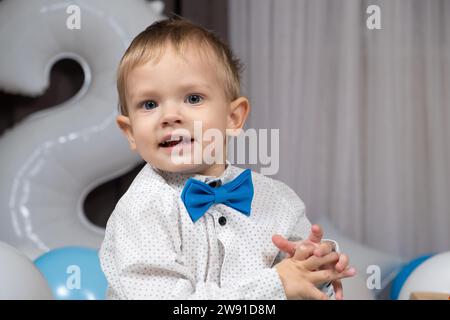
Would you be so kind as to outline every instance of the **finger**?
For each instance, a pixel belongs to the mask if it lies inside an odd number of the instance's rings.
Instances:
[[[338,261],[339,257],[339,253],[333,252],[328,254],[323,257],[312,256],[305,260],[304,265],[307,269],[311,271],[319,269],[324,266],[328,265],[329,264],[334,264]]]
[[[357,271],[358,270],[354,267],[347,267],[342,273],[346,275],[346,277],[351,277],[356,275]]]
[[[347,267],[349,263],[349,259],[347,255],[343,254],[340,254],[338,262],[337,262],[335,267],[337,272],[343,272]]]
[[[294,255],[296,250],[296,246],[295,242],[292,242],[284,238],[283,236],[277,234],[272,236],[272,241],[277,248],[281,251],[287,253],[288,253],[289,257]]]
[[[350,277],[351,275],[347,274],[346,272],[340,273],[339,273],[334,270],[318,270],[320,271],[315,271],[310,273],[310,280],[317,286],[330,282]]]
[[[336,281],[332,281],[333,288],[335,293],[336,300],[343,300],[343,289],[341,280],[334,280]]]
[[[299,243],[301,244],[297,244],[297,246],[295,252],[293,256],[294,259],[302,261],[312,256],[315,249],[315,247],[313,244],[303,243]]]
[[[332,247],[328,242],[324,242],[319,245],[318,245],[314,251],[314,255],[318,257],[321,257],[326,255],[331,252],[332,252]]]
[[[320,291],[317,287],[313,286],[309,286],[311,287],[308,287],[306,292],[304,295],[305,299],[316,300],[328,300],[329,298],[324,292]]]
[[[335,266],[336,262],[332,262],[332,263],[327,264],[320,266],[322,267],[317,268],[317,270],[335,270]]]
[[[313,224],[311,228],[311,232],[308,238],[308,240],[309,240],[315,243],[320,243],[322,239],[323,235],[323,231],[321,226],[317,224]]]

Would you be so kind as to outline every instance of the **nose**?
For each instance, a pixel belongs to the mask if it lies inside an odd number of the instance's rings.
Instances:
[[[176,124],[180,124],[183,122],[182,115],[180,114],[178,106],[175,106],[177,105],[173,103],[162,106],[161,109],[162,113],[160,122],[163,127],[170,126]]]

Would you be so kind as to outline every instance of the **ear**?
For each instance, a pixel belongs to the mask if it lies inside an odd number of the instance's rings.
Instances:
[[[119,127],[128,140],[130,147],[131,150],[135,151],[136,149],[136,145],[132,130],[131,122],[129,117],[123,115],[119,115],[116,119],[116,122]]]
[[[229,107],[229,111],[227,127],[227,132],[231,135],[239,135],[240,132],[244,125],[248,115],[250,111],[250,103],[246,97],[240,97],[230,103]]]

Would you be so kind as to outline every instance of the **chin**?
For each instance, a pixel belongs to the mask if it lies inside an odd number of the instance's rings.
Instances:
[[[164,171],[176,173],[197,173],[203,170],[205,167],[204,165],[192,164],[179,164],[169,163],[165,163],[160,165],[156,165],[157,168]]]

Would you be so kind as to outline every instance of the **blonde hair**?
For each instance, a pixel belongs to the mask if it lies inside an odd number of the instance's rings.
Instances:
[[[238,58],[235,57],[228,45],[221,40],[214,33],[179,16],[176,16],[155,22],[135,37],[122,58],[119,65],[117,75],[117,85],[119,100],[119,109],[120,113],[127,116],[128,112],[126,101],[126,83],[128,74],[132,69],[153,59],[158,62],[164,52],[165,47],[170,43],[180,54],[189,45],[191,41],[199,47],[199,52],[207,57],[212,53],[218,63],[222,65],[220,77],[223,81],[225,85],[225,97],[231,101],[237,99],[240,95],[240,74],[242,70],[242,66]]]

